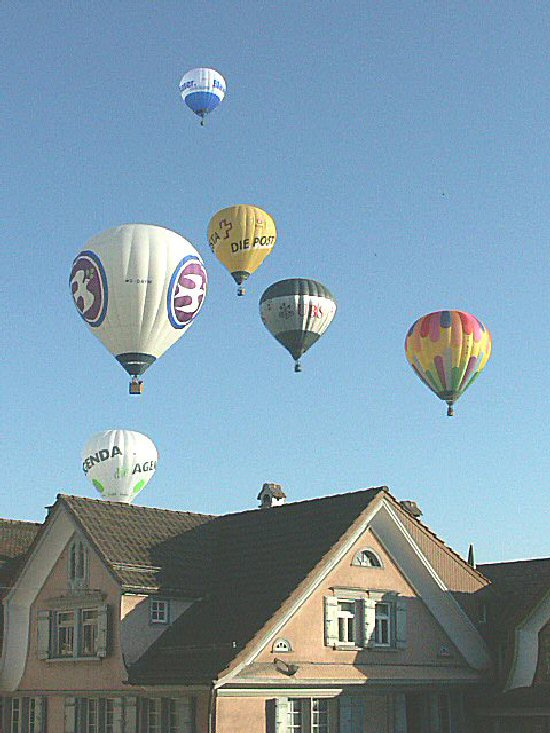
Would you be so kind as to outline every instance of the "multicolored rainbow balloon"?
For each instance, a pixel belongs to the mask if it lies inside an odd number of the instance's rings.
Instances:
[[[490,333],[483,323],[474,316],[465,312],[444,310],[427,314],[416,321],[408,331],[405,343],[406,357],[419,378],[442,400],[448,404],[447,415],[453,416],[453,404],[478,377],[491,355],[492,341]]]

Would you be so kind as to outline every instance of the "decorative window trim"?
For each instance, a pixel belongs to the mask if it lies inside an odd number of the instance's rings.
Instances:
[[[105,604],[88,605],[81,602],[80,606],[58,607],[54,609],[36,611],[37,639],[37,655],[39,659],[50,662],[71,661],[92,661],[105,658],[108,654],[109,630],[109,606]],[[70,650],[64,654],[60,653],[59,640],[59,628],[72,629],[72,635],[69,630],[66,635],[70,640]],[[83,653],[83,646],[89,633],[95,648],[95,653]],[[84,614],[87,612],[95,612],[97,620],[95,624],[85,623]],[[58,619],[61,613],[73,614],[72,619],[67,619],[67,623],[61,626]],[[93,630],[87,632],[86,628]]]
[[[407,636],[407,600],[394,591],[374,590],[370,591],[364,590],[360,596],[355,591],[351,594],[343,589],[337,588],[338,594],[333,596],[325,596],[325,645],[340,650],[367,648],[372,650],[393,651],[406,648]],[[340,607],[343,602],[355,603],[353,634],[353,640],[341,639],[342,635]],[[379,610],[377,615],[377,605]]]
[[[285,653],[292,652],[293,648],[290,642],[285,638],[279,638],[274,641],[272,648],[272,653]]]
[[[161,625],[170,625],[171,607],[170,599],[151,596],[149,599],[149,624],[154,626]],[[162,616],[158,615],[163,608]]]
[[[375,552],[372,548],[366,547],[357,552],[354,557],[351,564],[355,566],[365,567],[373,569],[382,569],[384,566],[379,554]]]

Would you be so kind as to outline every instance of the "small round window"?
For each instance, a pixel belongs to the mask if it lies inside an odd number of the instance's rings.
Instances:
[[[292,647],[289,641],[281,638],[275,641],[271,651],[280,653],[283,652],[292,652]]]

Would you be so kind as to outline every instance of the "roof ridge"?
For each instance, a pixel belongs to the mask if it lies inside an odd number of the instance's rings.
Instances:
[[[370,487],[353,491],[343,492],[289,502],[267,509],[262,509],[261,506],[220,515],[211,515],[216,519],[222,519],[228,517],[232,517],[260,512],[261,514],[275,510],[284,509],[288,507],[303,505],[309,503],[326,501],[342,497],[347,497],[362,494],[369,492],[384,492],[389,493],[389,488],[383,484],[382,486]]]
[[[41,526],[43,522],[39,522],[32,520],[21,520],[5,518],[0,518],[0,522],[11,524],[19,524],[28,525]]]
[[[477,566],[479,567],[492,566],[490,567],[499,566],[516,565],[528,563],[539,562],[550,562],[550,557],[541,557],[539,558],[532,558],[495,562],[477,563]]]
[[[128,511],[143,509],[148,511],[169,514],[193,516],[216,518],[224,515],[218,515],[198,512],[194,512],[187,510],[180,510],[160,508],[113,501],[102,499],[98,499],[76,495],[64,494],[58,494],[56,499],[65,501],[74,499],[88,503],[92,503],[100,505],[115,505],[118,507],[125,507]]]

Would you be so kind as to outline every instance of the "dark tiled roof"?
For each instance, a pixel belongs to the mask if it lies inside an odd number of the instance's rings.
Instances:
[[[489,608],[488,628],[511,629],[523,620],[526,616],[550,590],[550,558],[477,565],[477,569],[492,582],[484,592],[485,601]]]
[[[59,495],[57,500],[68,508],[87,537],[91,540],[117,580],[124,590],[151,592],[157,591],[179,593],[194,597],[202,595],[204,589],[205,567],[208,562],[210,541],[207,526],[213,516],[180,511],[173,511],[84,498],[75,496]]]
[[[21,566],[26,554],[41,526],[37,523],[7,519],[0,519],[0,596],[6,587],[10,586],[14,577]]]
[[[375,488],[366,490],[219,517],[209,523],[212,563],[209,569],[208,588],[204,598],[195,604],[174,623],[130,670],[131,682],[183,683],[212,681],[279,609],[281,605],[322,559],[383,488]]]

